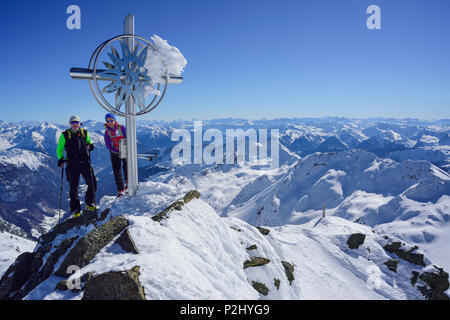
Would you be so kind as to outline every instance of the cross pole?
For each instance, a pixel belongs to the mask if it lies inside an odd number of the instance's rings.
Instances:
[[[138,176],[137,153],[136,130],[136,126],[135,105],[131,94],[125,103],[126,114],[130,115],[126,117],[127,139],[127,160],[128,182],[128,193],[131,197],[136,194],[138,185]],[[130,14],[126,16],[124,26],[124,33],[134,35],[135,33],[134,15]],[[127,38],[126,41],[128,48],[134,48],[134,38]]]

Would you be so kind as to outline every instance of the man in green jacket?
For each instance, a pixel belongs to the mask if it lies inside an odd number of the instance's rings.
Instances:
[[[97,182],[90,161],[90,156],[89,152],[94,150],[94,146],[91,141],[88,131],[80,127],[81,123],[79,116],[71,116],[69,122],[71,128],[62,132],[59,139],[57,148],[58,164],[59,168],[67,161],[66,175],[70,185],[70,208],[74,216],[77,217],[81,215],[81,207],[78,195],[78,190],[80,175],[82,175],[88,187],[85,198],[86,210],[96,210],[95,203],[95,194],[97,187]],[[64,149],[66,153],[66,159],[64,159]]]

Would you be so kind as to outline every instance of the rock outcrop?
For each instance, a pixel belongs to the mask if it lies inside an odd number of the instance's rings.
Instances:
[[[82,300],[146,300],[144,290],[139,280],[139,266],[138,266],[126,271],[121,271],[107,272],[91,278],[85,285]]]
[[[366,235],[364,234],[358,233],[354,233],[356,234],[352,234],[347,241],[347,244],[350,249],[355,249],[359,248],[359,246],[363,244],[365,240]]]
[[[387,267],[390,270],[394,272],[397,272],[397,266],[399,262],[399,260],[395,259],[391,259],[389,260],[384,263]]]
[[[270,232],[271,231],[267,229],[259,226],[255,227],[260,231],[260,233],[264,235],[268,235]]]
[[[78,242],[65,258],[60,267],[55,273],[55,275],[66,277],[67,275],[67,268],[72,265],[75,265],[81,268],[87,265],[98,252],[110,242],[128,226],[128,221],[122,214],[110,220],[98,228],[96,228]]]
[[[152,218],[154,221],[159,222],[168,217],[168,214],[174,210],[181,211],[183,205],[189,202],[195,198],[199,198],[200,197],[200,193],[199,192],[195,190],[191,190],[180,200],[178,200],[174,202],[165,209],[154,216]]]
[[[244,270],[245,269],[249,267],[255,267],[264,265],[270,263],[270,260],[266,258],[260,257],[251,257],[250,260],[246,260],[243,265]]]
[[[294,273],[294,265],[286,261],[281,261],[283,268],[284,266],[286,276],[288,280],[290,285],[293,283],[291,282],[295,280]]]
[[[252,281],[252,287],[259,293],[265,296],[267,296],[269,292],[269,290],[267,286],[264,283],[256,281]]]
[[[86,226],[97,221],[98,217],[97,212],[93,212],[87,211],[89,212],[83,213],[80,217],[74,218],[70,218],[66,220],[55,226],[52,230],[45,234],[41,235],[39,239],[39,243],[43,246],[54,240],[58,235],[63,234],[72,229],[82,226]]]
[[[390,253],[394,253],[395,254],[400,258],[409,262],[420,266],[425,267],[426,265],[424,261],[424,254],[412,253],[419,248],[416,246],[413,247],[408,250],[406,250],[402,248],[402,244],[399,242],[394,242],[384,245],[384,249]]]
[[[83,237],[76,236],[68,237],[62,240],[57,240],[58,236],[91,224],[95,225],[98,220],[97,212],[87,212],[79,217],[66,220],[56,226],[49,232],[40,237],[38,246],[33,253],[24,253],[17,258],[15,263],[8,269],[0,280],[0,300],[15,300],[23,298],[41,283],[53,275],[66,277],[71,276],[66,273],[68,266],[75,265],[81,268],[90,262],[93,257],[105,246],[110,242],[128,226],[128,220],[123,216],[119,216],[112,219],[92,231]],[[54,268],[62,258],[62,261],[59,269],[55,272]],[[58,287],[60,289],[64,287],[64,283],[60,283]]]
[[[33,272],[31,266],[33,261],[34,255],[33,253],[25,252],[18,257],[13,265],[11,265],[5,273],[0,280],[0,300],[5,300],[14,299],[15,292],[20,291],[20,289],[23,285],[29,278]]]
[[[424,272],[418,277],[421,281],[425,283],[425,285],[419,285],[418,289],[422,294],[426,298],[430,300],[449,300],[449,297],[445,293],[449,288],[449,274],[441,268],[435,267],[438,272]]]
[[[115,241],[124,251],[136,254],[140,253],[139,252],[130,234],[128,229],[127,229],[122,232],[122,233],[119,238]]]
[[[275,278],[274,279],[274,284],[277,289],[278,290],[279,290],[281,281],[279,280],[281,279]]]

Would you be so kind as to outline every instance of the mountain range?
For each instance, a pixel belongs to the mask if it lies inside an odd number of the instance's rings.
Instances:
[[[423,121],[415,119],[353,119],[321,118],[259,120],[237,119],[219,119],[203,121],[203,131],[213,127],[223,132],[227,129],[280,129],[280,167],[272,168],[246,163],[222,164],[175,164],[171,162],[171,150],[178,143],[170,139],[175,129],[187,129],[192,133],[194,123],[187,121],[137,121],[138,153],[155,153],[159,155],[151,161],[139,158],[139,179],[144,190],[136,209],[152,216],[170,200],[158,200],[161,189],[170,188],[171,200],[195,188],[201,195],[201,211],[215,214],[224,223],[241,230],[249,230],[257,226],[269,228],[273,235],[280,230],[284,231],[277,241],[286,236],[294,242],[320,239],[330,242],[327,253],[340,236],[331,230],[352,230],[344,235],[374,232],[373,245],[378,248],[386,246],[384,235],[411,247],[417,246],[428,259],[448,271],[450,267],[450,244],[448,240],[450,196],[450,120]],[[29,122],[13,123],[0,122],[0,217],[5,231],[36,240],[57,224],[61,171],[56,165],[56,142],[65,125]],[[115,190],[108,153],[103,143],[103,122],[86,121],[83,125],[90,133],[96,148],[92,155],[92,161],[99,183],[97,198],[103,210],[115,206]],[[329,297],[319,292],[305,294],[300,288],[278,292],[270,285],[271,298],[339,298],[339,290],[331,291]],[[411,292],[407,290],[364,293],[366,298],[413,299],[423,297],[416,289]],[[63,197],[63,210],[68,211],[68,186],[64,180]],[[312,284],[324,275],[316,274],[309,279],[302,279]],[[249,294],[243,298],[255,298],[254,291],[237,286]],[[117,213],[135,215],[121,205]],[[269,273],[279,280],[282,269]],[[309,251],[301,251],[298,255],[311,255]],[[270,246],[278,248],[283,245],[273,242]],[[167,292],[162,298],[176,297]],[[140,208],[149,203],[152,210]],[[339,250],[347,250],[345,245],[338,245]],[[404,277],[405,284],[412,277]],[[350,281],[353,286],[358,276]],[[294,265],[301,264],[296,257]],[[232,295],[224,295],[229,298],[239,298]],[[126,199],[116,202],[125,204]],[[284,258],[277,252],[280,261]],[[340,265],[349,262],[339,261]]]

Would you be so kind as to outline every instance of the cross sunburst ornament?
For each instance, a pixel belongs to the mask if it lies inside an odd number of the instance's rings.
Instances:
[[[116,92],[115,97],[115,106],[118,111],[125,101],[131,96],[140,110],[145,109],[145,86],[152,86],[152,80],[147,74],[148,70],[144,66],[147,55],[147,46],[140,48],[140,44],[136,44],[134,49],[132,50],[126,45],[124,40],[120,40],[120,44],[122,53],[122,57],[112,45],[111,48],[111,53],[107,53],[111,60],[112,64],[104,61],[103,62],[107,70],[99,73],[99,75],[108,79],[112,82],[101,90],[104,93],[111,93]]]

